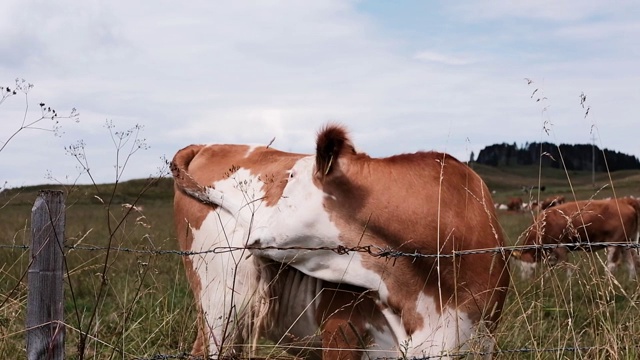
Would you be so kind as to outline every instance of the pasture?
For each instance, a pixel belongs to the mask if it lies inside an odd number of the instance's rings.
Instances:
[[[0,332],[0,358],[23,358],[26,296],[26,272],[29,262],[29,252],[21,248],[29,242],[30,211],[39,189],[63,189],[67,194],[66,246],[77,246],[67,250],[68,283],[65,289],[66,353],[69,358],[78,358],[81,333],[88,334],[84,351],[85,359],[150,359],[165,355],[181,358],[190,350],[196,331],[194,301],[186,282],[181,255],[169,252],[158,253],[154,250],[177,250],[172,214],[173,186],[170,178],[151,182],[140,180],[96,186],[41,186],[9,190],[0,193]],[[541,267],[530,281],[521,279],[516,268],[512,266],[512,282],[502,319],[497,331],[498,359],[635,359],[640,355],[639,292],[637,282],[628,278],[625,270],[611,277],[605,270],[604,253],[589,254],[577,253],[572,255],[570,264],[550,269]],[[563,194],[567,200],[633,195],[640,196],[640,170],[596,174],[594,188],[590,172],[570,172],[532,167],[494,168],[472,164],[494,193],[495,203],[517,195],[527,201],[529,196],[521,191],[521,186],[545,185],[545,192],[531,194],[532,199]],[[515,244],[523,230],[532,222],[532,213],[499,211],[499,219],[510,245]],[[135,204],[140,210],[130,210],[122,204]],[[278,355],[265,345],[264,354]],[[118,247],[136,251],[115,251]],[[574,270],[568,276],[567,268]]]

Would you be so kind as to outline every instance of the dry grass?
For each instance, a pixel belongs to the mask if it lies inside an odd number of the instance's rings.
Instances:
[[[66,290],[67,355],[77,358],[80,330],[89,333],[84,358],[99,359],[150,357],[159,354],[179,354],[190,349],[196,332],[194,302],[186,281],[180,256],[138,254],[114,252],[108,260],[106,290],[99,298],[105,251],[70,250],[67,254],[69,281]],[[515,273],[497,338],[499,349],[506,352],[498,358],[531,359],[635,359],[640,355],[637,347],[640,329],[635,319],[640,317],[637,282],[629,279],[624,271],[614,277],[604,271],[603,254],[581,254],[573,254],[570,266],[539,269],[534,280],[523,280]],[[120,204],[133,203],[144,187],[145,180],[119,184],[110,207],[95,198],[96,187],[76,187],[67,197],[67,244],[106,246],[111,238],[111,245],[137,249],[177,249],[173,226],[171,180],[165,179],[146,191],[137,201],[144,210],[126,213]],[[28,263],[28,252],[16,248],[0,250],[0,358],[24,357],[24,323],[26,298],[25,275]],[[5,205],[0,211],[0,245],[28,244],[30,211],[38,186],[0,194],[0,201]],[[537,168],[499,169],[474,167],[496,191],[497,201],[522,194],[519,185],[537,182]],[[571,198],[603,197],[610,196],[610,186],[598,192],[591,186],[591,173],[569,174],[574,188],[562,181],[561,174],[553,173],[544,178],[545,194],[561,194]],[[499,218],[510,244],[514,244],[520,234],[532,221],[532,213],[499,212]],[[618,196],[631,194],[640,189],[640,172],[611,173]],[[97,311],[96,320],[88,326],[92,311]],[[110,193],[109,185],[102,185],[104,193]],[[605,177],[601,175],[597,179],[603,184]],[[552,352],[544,349],[566,349]],[[570,276],[566,270],[570,267],[573,271]]]
[[[500,358],[537,359],[636,359],[640,357],[640,343],[636,340],[640,334],[640,328],[635,320],[640,314],[638,281],[629,278],[623,265],[614,275],[606,271],[606,257],[604,252],[590,253],[577,252],[571,255],[570,263],[557,265],[553,268],[540,264],[533,279],[524,279],[520,277],[517,260],[512,263],[512,287],[508,298],[498,336],[498,343],[502,350],[531,348],[536,351],[506,353]],[[594,184],[591,172],[567,172],[560,170],[521,167],[514,169],[492,169],[488,182],[497,181],[513,173],[510,184],[515,185],[514,181],[529,180],[525,185],[540,183],[546,187],[544,193],[535,191],[530,195],[500,183],[501,190],[494,194],[496,202],[505,202],[510,197],[520,196],[525,200],[540,200],[552,195],[564,195],[568,201],[640,195],[640,171],[624,171],[608,174],[596,174]],[[536,214],[530,211],[520,212],[504,212],[499,212],[499,220],[505,231],[508,245],[517,245],[518,237],[532,222]],[[482,176],[483,169],[478,169]]]
[[[635,320],[640,315],[638,282],[629,278],[623,266],[613,275],[606,271],[606,257],[604,252],[592,253],[573,253],[569,264],[563,264],[552,268],[543,265],[539,266],[533,279],[521,279],[517,265],[512,263],[512,284],[499,331],[498,342],[502,349],[550,349],[567,348],[570,350],[555,352],[551,351],[514,354],[506,358],[545,359],[570,358],[575,359],[635,359],[640,356],[638,339],[640,327]],[[501,220],[512,244],[517,238],[518,231],[532,222],[529,214],[502,213]],[[576,348],[590,348],[577,352]]]
[[[85,358],[130,358],[162,353],[175,354],[190,349],[195,333],[195,315],[193,298],[186,282],[180,257],[118,252],[113,252],[107,263],[107,279],[103,297],[99,296],[106,251],[67,250],[68,282],[65,292],[65,315],[67,326],[67,354],[76,358],[81,331],[88,333]],[[77,188],[67,199],[66,245],[105,246],[111,241],[111,246],[138,249],[177,249],[173,231],[171,193],[171,180],[166,180],[158,186],[163,187],[162,196],[156,196],[153,192],[139,201],[144,210],[127,213],[121,205],[136,200],[127,192],[135,193],[134,188],[139,192],[141,181],[124,184],[114,197],[119,201],[110,206],[99,203],[89,187]],[[26,291],[24,275],[28,265],[29,253],[20,249],[0,249],[0,318],[0,357],[24,357],[24,328]],[[0,211],[0,244],[28,244],[31,205],[25,204],[29,197],[35,201],[34,189],[25,189]],[[96,320],[88,324],[93,311],[97,313]],[[15,195],[6,192],[2,198]],[[111,233],[106,222],[111,220]]]

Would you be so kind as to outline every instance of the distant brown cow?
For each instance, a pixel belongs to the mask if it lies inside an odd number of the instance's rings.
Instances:
[[[520,236],[524,238],[523,245],[572,244],[571,246],[548,249],[526,249],[513,253],[514,257],[521,261],[523,277],[531,276],[536,264],[546,258],[553,264],[567,261],[569,251],[579,250],[590,251],[596,251],[606,246],[591,246],[590,243],[615,243],[638,242],[638,217],[640,213],[640,204],[637,199],[627,198],[581,201],[566,203],[552,207],[540,213],[532,225]],[[636,276],[636,269],[640,269],[640,257],[637,250],[621,246],[610,246],[608,250],[608,269],[613,272],[622,258],[626,261],[631,278]]]
[[[507,209],[513,211],[518,211],[522,210],[523,206],[523,202],[522,198],[518,197],[514,198],[510,198],[507,204]]]
[[[565,203],[565,197],[563,196],[553,196],[547,198],[542,202],[540,206],[542,210],[548,209],[548,208]]]

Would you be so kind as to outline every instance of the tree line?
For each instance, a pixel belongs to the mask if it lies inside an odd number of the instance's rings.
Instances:
[[[640,169],[640,162],[637,157],[608,149],[601,150],[596,145],[582,144],[571,145],[567,144],[556,145],[547,142],[535,143],[527,143],[519,148],[515,143],[511,144],[506,143],[490,145],[481,150],[475,160],[472,152],[470,161],[492,166],[539,165],[543,167],[558,168],[565,168],[569,170],[591,170],[595,159],[595,171],[600,172],[634,169]]]

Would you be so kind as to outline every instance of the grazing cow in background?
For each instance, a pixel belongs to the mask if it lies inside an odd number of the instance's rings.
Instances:
[[[513,252],[514,257],[521,261],[523,277],[530,277],[537,264],[545,258],[549,259],[551,264],[567,261],[569,251],[577,250],[596,251],[607,246],[591,246],[590,243],[621,243],[638,242],[639,231],[638,218],[640,211],[640,205],[638,200],[630,198],[620,198],[607,200],[590,200],[566,203],[548,208],[539,214],[533,223],[521,236],[524,240],[522,245],[575,244],[570,246],[547,249],[536,248]],[[622,259],[626,261],[630,276],[635,278],[637,269],[640,269],[640,258],[637,251],[623,246],[609,246],[608,251],[608,269],[613,272],[617,267],[618,262]]]
[[[311,346],[355,347],[366,350],[371,358],[385,357],[442,355],[459,350],[492,351],[492,334],[499,320],[509,283],[506,259],[499,252],[483,252],[453,256],[455,251],[502,247],[504,242],[489,191],[479,176],[464,164],[445,154],[430,151],[378,159],[356,152],[345,130],[338,126],[328,126],[318,134],[316,155],[307,156],[281,152],[270,148],[233,145],[190,146],[177,153],[172,164],[176,187],[175,212],[179,241],[183,250],[210,250],[220,246],[247,246],[252,254],[224,252],[195,255],[185,258],[187,273],[201,311],[200,332],[193,351],[197,352],[207,345],[215,351],[226,327],[235,336],[227,340],[234,343],[260,336],[278,339],[280,344],[312,338]],[[414,255],[390,259],[348,249],[368,249],[377,252],[397,251]],[[334,288],[347,287],[350,295],[343,296]],[[326,358],[340,355],[326,351],[321,354]],[[358,358],[363,352],[350,353],[349,358]],[[298,280],[272,280],[292,277]],[[248,329],[254,323],[258,329]]]
[[[534,211],[536,210],[541,211],[547,209],[551,207],[565,203],[565,196],[552,196],[545,199],[540,203],[536,200],[532,200],[523,206],[523,209],[528,210]]]
[[[565,197],[563,196],[553,196],[549,197],[544,200],[543,201],[540,206],[541,210],[544,210],[554,206],[559,205],[565,203]]]
[[[514,197],[510,198],[507,204],[507,210],[514,211],[521,211],[523,208],[523,202],[522,198],[518,197]]]

